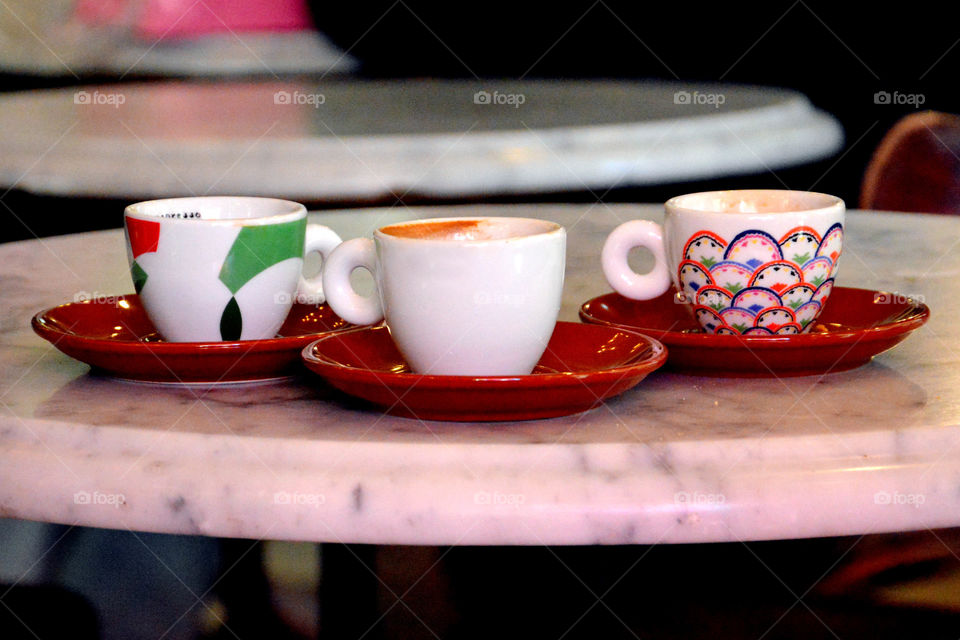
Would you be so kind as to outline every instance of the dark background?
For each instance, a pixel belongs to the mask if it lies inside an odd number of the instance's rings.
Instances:
[[[658,202],[683,192],[714,188],[768,187],[824,191],[843,197],[852,208],[858,201],[862,174],[881,137],[900,118],[919,109],[911,104],[876,104],[876,92],[919,96],[920,108],[960,113],[960,96],[953,86],[960,57],[960,28],[945,6],[919,3],[888,5],[816,2],[723,3],[594,1],[569,3],[512,2],[493,0],[475,4],[385,0],[356,3],[312,2],[312,8],[323,33],[361,62],[360,78],[427,77],[456,78],[570,78],[656,79],[770,85],[800,90],[818,107],[838,117],[846,133],[845,147],[836,156],[804,166],[751,175],[645,187],[617,187],[602,196],[607,202]],[[79,231],[95,226],[120,227],[122,207],[133,200],[40,197],[14,189],[0,197],[0,241]],[[489,202],[594,202],[595,193],[572,192],[490,197]],[[35,78],[0,74],[0,89],[7,91],[78,84],[74,78]],[[69,215],[32,216],[29,230],[10,213],[38,209],[54,212],[67,210],[101,212],[95,216]],[[343,203],[307,202],[312,208],[343,207]],[[110,77],[84,77],[82,83],[112,82]],[[393,199],[355,204],[397,204]],[[407,204],[422,202],[416,195],[405,198]]]
[[[960,109],[953,81],[960,61],[960,28],[943,9],[921,3],[871,4],[832,2],[709,3],[604,1],[575,3],[522,3],[494,0],[465,9],[457,3],[434,4],[412,0],[401,4],[387,1],[367,3],[362,17],[337,5],[324,8],[324,26],[336,42],[364,62],[364,74],[376,77],[401,76],[567,78],[641,78],[757,84],[794,88],[806,94],[816,106],[836,116],[844,126],[848,142],[842,155],[807,171],[778,176],[792,188],[808,189],[817,180],[816,188],[843,196],[851,205],[858,199],[860,178],[872,152],[886,130],[900,117],[917,109],[909,105],[874,104],[875,92],[923,95],[921,108],[954,112]],[[665,193],[675,195],[679,190],[668,186],[667,190],[624,191],[612,195],[627,198]],[[747,182],[783,187],[773,176],[759,176]],[[371,27],[375,15],[382,18]]]

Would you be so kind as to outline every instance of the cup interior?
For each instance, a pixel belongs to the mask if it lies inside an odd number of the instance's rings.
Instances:
[[[835,207],[842,204],[842,200],[834,196],[822,193],[784,190],[729,190],[688,194],[672,198],[667,204],[675,208],[701,212],[728,213],[752,213],[767,214],[805,212]]]
[[[558,231],[563,227],[550,221],[526,218],[507,218],[492,217],[488,218],[463,218],[419,220],[388,225],[380,229],[379,233],[391,237],[418,240],[453,242],[482,242],[504,240],[527,237]]]
[[[295,218],[306,213],[304,206],[296,202],[272,198],[211,196],[182,198],[161,199],[137,203],[127,207],[127,213],[145,217],[172,220],[199,221],[236,221],[268,219],[272,222],[274,218],[288,216]]]

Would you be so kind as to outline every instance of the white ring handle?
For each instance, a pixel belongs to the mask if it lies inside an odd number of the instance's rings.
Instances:
[[[299,279],[297,290],[297,300],[308,300],[313,304],[323,304],[325,299],[322,281],[322,268],[331,253],[342,241],[338,234],[327,227],[317,224],[308,224],[306,229],[304,247],[304,258],[311,253],[319,253],[322,259],[321,272],[309,279],[304,278],[302,274]]]
[[[348,322],[358,325],[369,325],[377,323],[384,318],[379,297],[376,293],[369,297],[360,296],[354,290],[349,279],[354,269],[362,267],[371,272],[376,280],[376,256],[374,240],[367,238],[356,238],[342,243],[330,254],[325,263],[323,271],[323,287],[327,297],[327,302],[336,314]]]
[[[662,227],[654,222],[645,220],[634,220],[619,225],[606,239],[601,255],[603,269],[606,279],[615,291],[628,298],[639,300],[646,300],[654,298],[666,292],[671,287],[671,280],[665,256]],[[655,258],[655,265],[649,273],[638,274],[632,270],[628,263],[628,254],[634,247],[643,247],[651,251]]]

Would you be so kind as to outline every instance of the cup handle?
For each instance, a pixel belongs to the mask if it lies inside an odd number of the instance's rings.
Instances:
[[[376,255],[374,240],[367,238],[356,238],[344,242],[331,253],[325,262],[322,276],[324,289],[327,294],[327,301],[335,313],[348,322],[358,325],[369,325],[377,323],[384,318],[378,294],[365,298],[357,294],[350,283],[350,276],[355,268],[362,267],[375,274]]]
[[[637,300],[646,300],[654,298],[666,292],[672,284],[665,257],[662,227],[654,222],[645,220],[634,220],[619,225],[606,239],[601,255],[604,274],[608,282],[617,292],[626,297]],[[633,247],[645,247],[653,253],[655,258],[655,267],[647,274],[638,274],[632,270],[628,263],[628,254]]]
[[[317,224],[307,224],[304,246],[304,256],[315,252],[321,255],[324,265],[332,252],[342,241],[337,233],[325,226]],[[300,276],[297,291],[297,298],[301,300],[307,299],[316,304],[322,304],[325,300],[322,278],[322,267],[321,272],[309,279]]]

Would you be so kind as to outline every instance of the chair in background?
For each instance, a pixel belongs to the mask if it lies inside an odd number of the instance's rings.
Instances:
[[[945,530],[873,535],[856,541],[831,571],[817,584],[816,593],[821,596],[855,598],[881,606],[960,612],[960,572],[957,568],[957,552],[960,548],[960,528]],[[904,117],[890,129],[876,149],[863,178],[859,206],[863,209],[960,215],[960,116],[932,111],[924,111]]]
[[[924,111],[904,117],[893,126],[883,139],[874,154],[864,175],[859,206],[864,209],[933,213],[960,214],[960,116],[932,111]]]

